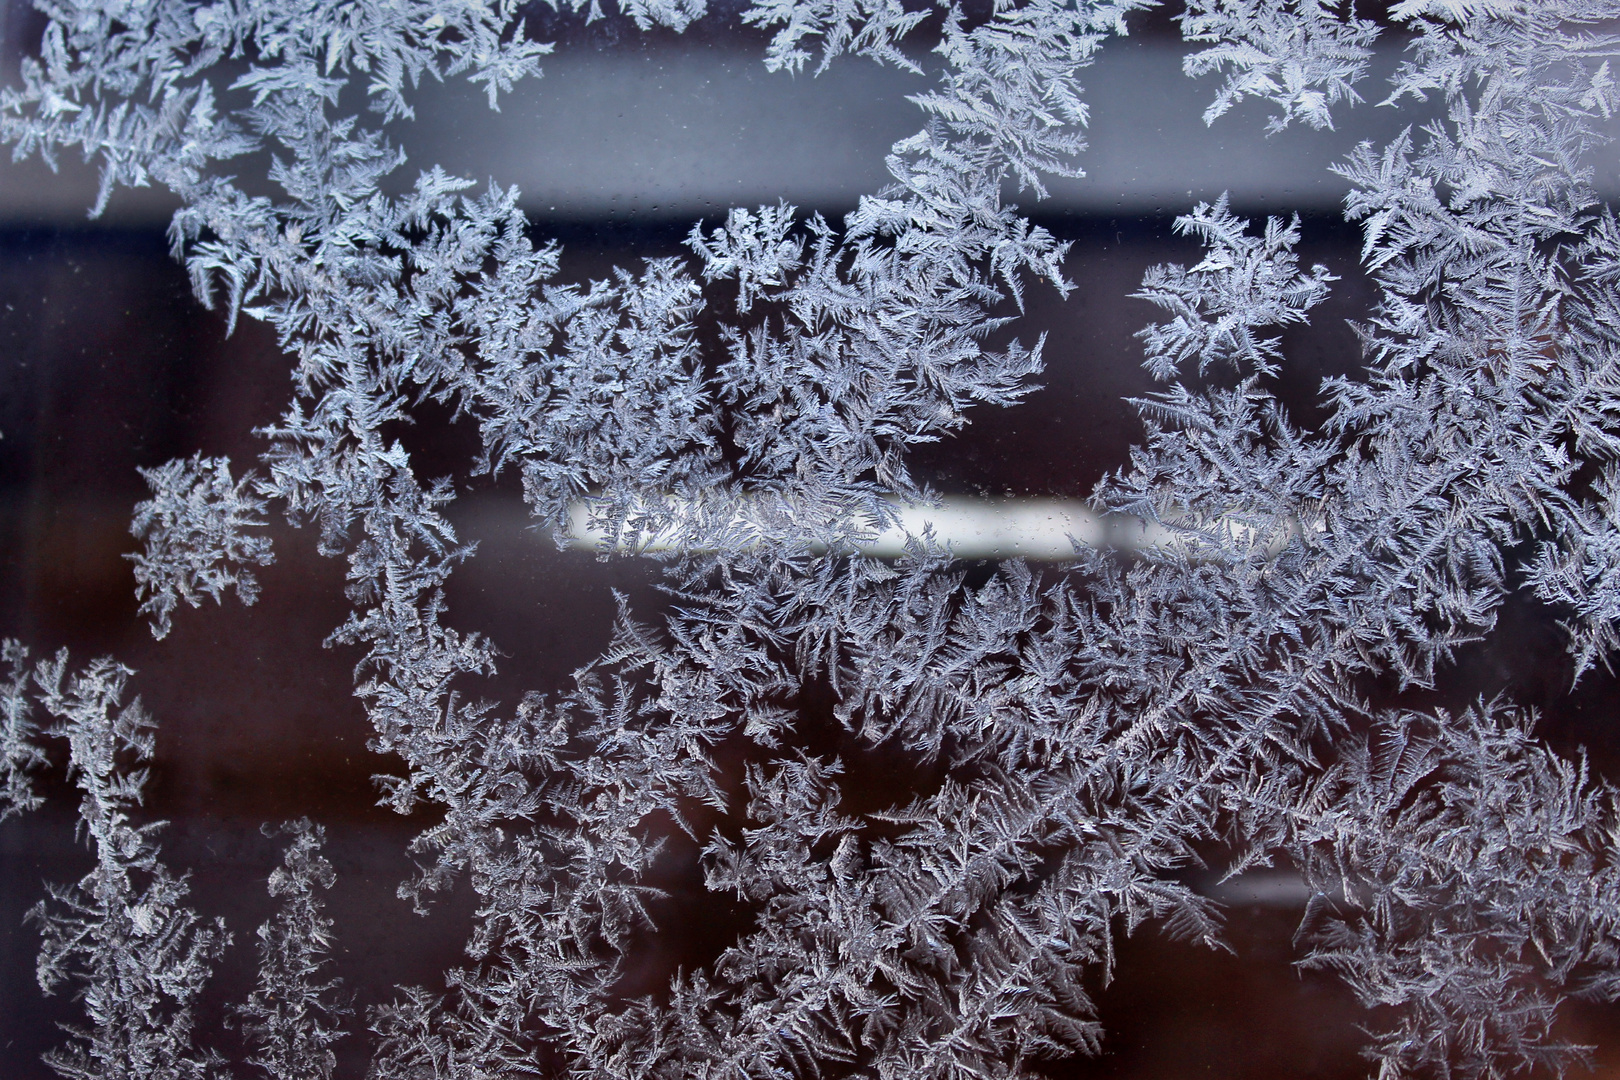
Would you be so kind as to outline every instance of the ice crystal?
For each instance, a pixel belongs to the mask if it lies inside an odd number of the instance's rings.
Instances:
[[[352,614],[331,639],[355,647],[375,748],[405,763],[383,792],[394,809],[435,808],[402,894],[420,907],[462,880],[477,899],[467,963],[371,1012],[374,1076],[498,1077],[557,1060],[578,1076],[758,1079],[829,1073],[964,1080],[1025,1075],[1035,1061],[1099,1047],[1091,990],[1111,973],[1116,936],[1151,923],[1180,938],[1218,943],[1221,912],[1183,873],[1211,851],[1229,852],[1231,873],[1283,860],[1314,890],[1299,936],[1302,964],[1335,970],[1388,1020],[1367,1048],[1385,1075],[1491,1076],[1570,1059],[1550,1028],[1565,995],[1616,996],[1620,885],[1614,788],[1535,742],[1527,714],[1493,702],[1459,714],[1374,711],[1362,697],[1369,678],[1427,688],[1520,587],[1564,612],[1578,669],[1612,660],[1620,603],[1615,504],[1619,226],[1591,189],[1591,161],[1620,97],[1611,77],[1613,0],[1406,1],[1390,17],[1412,40],[1387,104],[1434,98],[1443,118],[1341,163],[1379,300],[1362,327],[1367,373],[1327,385],[1328,422],[1301,427],[1277,400],[1284,326],[1307,319],[1335,279],[1298,263],[1298,222],[1246,223],[1224,201],[1193,207],[1177,227],[1206,247],[1201,263],[1152,269],[1140,292],[1169,316],[1140,335],[1162,391],[1139,402],[1146,439],[1095,501],[1157,523],[1185,540],[1138,556],[1090,549],[1045,577],[1014,561],[980,581],[921,535],[899,561],[859,557],[854,545],[928,492],[906,453],[1032,391],[1042,343],[1004,342],[1031,283],[1064,288],[1065,246],[1003,199],[1010,185],[1044,194],[1043,176],[1079,176],[1087,109],[1078,75],[1145,0],[1000,0],[989,9],[768,0],[742,18],[775,31],[766,64],[795,71],[852,52],[921,71],[906,35],[936,18],[938,87],[916,97],[928,126],[893,146],[890,183],[838,224],[778,203],[693,228],[690,252],[584,284],[559,281],[559,249],[532,241],[515,192],[425,169],[405,195],[380,190],[404,157],[366,117],[342,112],[345,85],[364,85],[375,121],[405,119],[419,78],[467,75],[496,102],[543,57],[511,2],[50,2],[40,51],[0,102],[0,129],[22,155],[76,148],[102,163],[103,190],[158,181],[184,200],[169,233],[201,299],[270,324],[294,363],[295,393],[247,479],[200,455],[146,472],[154,495],[136,509],[139,594],[160,638],[178,604],[234,588],[250,602],[269,547],[253,530],[270,507],[318,528],[321,552],[346,558]],[[182,904],[185,883],[161,867],[150,827],[130,823],[151,731],[110,660],[69,681],[58,659],[36,676],[80,787],[99,870],[40,909],[42,985],[81,982],[92,1026],[52,1061],[65,1076],[202,1076],[214,1059],[190,1047],[189,1013],[225,937]],[[389,427],[433,400],[479,431],[484,471],[516,470],[534,515],[561,526],[581,498],[612,551],[667,547],[673,607],[660,627],[622,610],[613,643],[566,688],[502,704],[478,695],[496,645],[446,623],[443,584],[470,553],[442,512],[456,485],[425,480]],[[1190,0],[1181,16],[1190,73],[1225,75],[1206,120],[1253,96],[1316,128],[1357,97],[1379,27],[1322,0]],[[272,886],[288,905],[260,934],[264,974],[240,1015],[268,1074],[328,1076],[342,1003],[324,966],[332,932],[314,892],[331,881],[314,825],[301,824]],[[647,882],[669,820],[695,835],[707,887],[746,905],[750,921],[718,958],[638,1001],[617,991],[658,896]],[[851,806],[844,759],[806,748],[817,700],[853,751],[899,754],[924,777],[884,806]],[[7,647],[5,812],[31,807],[39,753],[20,647]],[[239,188],[223,163],[269,150],[275,199]],[[626,5],[636,24],[685,28],[701,4]],[[228,59],[250,103],[224,113],[210,77]],[[747,759],[740,792],[726,786],[719,745]],[[737,826],[697,836],[704,809]]]

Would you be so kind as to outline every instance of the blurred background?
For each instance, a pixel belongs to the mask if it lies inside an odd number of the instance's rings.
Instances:
[[[355,650],[320,646],[345,615],[341,562],[318,557],[312,535],[274,526],[277,563],[261,572],[261,602],[177,613],[173,634],[159,644],[135,614],[128,515],[147,491],[135,469],[199,451],[248,467],[264,446],[252,429],[275,420],[290,397],[289,365],[265,327],[244,319],[234,333],[196,302],[162,235],[174,205],[163,192],[121,190],[94,222],[95,169],[69,158],[55,174],[36,160],[0,166],[0,636],[23,640],[41,657],[67,646],[78,664],[108,653],[138,670],[132,686],[161,724],[148,810],[167,821],[165,860],[191,872],[196,908],[227,919],[237,943],[219,971],[198,1030],[229,1051],[220,1004],[244,997],[251,983],[253,930],[272,910],[263,885],[281,850],[258,827],[307,813],[329,829],[338,968],[365,1009],[409,982],[442,989],[442,971],[460,961],[472,907],[465,889],[420,919],[393,892],[410,867],[403,847],[423,823],[377,807],[373,776],[397,765],[366,750],[369,727],[352,691]],[[1078,289],[1065,301],[1049,288],[1030,289],[1018,337],[1048,336],[1043,388],[1016,409],[979,413],[964,434],[915,456],[916,471],[947,495],[1084,498],[1104,472],[1123,466],[1141,427],[1124,399],[1152,391],[1133,333],[1157,316],[1151,304],[1129,298],[1149,265],[1201,257],[1170,229],[1175,215],[1228,191],[1238,212],[1302,214],[1301,262],[1326,264],[1341,279],[1308,326],[1288,331],[1282,397],[1299,421],[1317,423],[1320,379],[1359,370],[1358,344],[1346,321],[1367,315],[1374,292],[1359,268],[1360,233],[1338,217],[1345,185],[1327,169],[1359,140],[1386,141],[1414,116],[1362,104],[1332,133],[1292,129],[1267,139],[1261,109],[1241,107],[1208,130],[1200,118],[1214,87],[1184,78],[1175,24],[1158,15],[1137,20],[1083,77],[1093,111],[1083,179],[1053,181],[1050,199],[1018,198],[1037,222],[1074,245],[1066,270]],[[684,34],[643,34],[618,17],[590,25],[539,6],[530,14],[530,37],[560,43],[542,81],[521,87],[492,114],[475,86],[424,86],[415,122],[388,129],[409,156],[402,185],[428,166],[520,188],[536,237],[563,243],[563,281],[582,281],[674,253],[693,223],[717,224],[729,207],[786,201],[836,220],[885,184],[887,149],[923,123],[907,98],[930,80],[846,56],[820,77],[767,73],[761,60],[765,38],[722,9]],[[1107,1036],[1102,1057],[1051,1064],[1053,1077],[1356,1077],[1368,1071],[1356,1053],[1366,1015],[1332,978],[1294,970],[1291,938],[1304,897],[1285,874],[1228,886],[1231,955],[1169,943],[1146,931],[1123,948],[1112,985],[1096,989]],[[514,481],[464,482],[450,516],[479,551],[450,581],[451,622],[488,633],[507,656],[488,694],[510,702],[526,687],[556,692],[607,644],[617,588],[645,620],[661,608],[654,565],[564,550],[529,524]],[[75,881],[91,864],[73,829],[77,797],[56,775],[45,810],[0,824],[0,1076],[24,1080],[51,1075],[37,1055],[62,1040],[53,1023],[78,1018],[76,1002],[41,996],[33,978],[37,931],[22,918],[50,882]],[[1433,702],[1463,702],[1499,691],[1544,710],[1543,731],[1563,751],[1588,746],[1600,772],[1620,778],[1614,679],[1598,672],[1569,694],[1570,668],[1552,620],[1530,605],[1510,603],[1498,634],[1467,652]],[[634,980],[650,989],[715,947],[695,858],[676,847],[662,878],[661,935]],[[406,437],[427,475],[465,474],[477,434],[429,419]],[[1564,1035],[1598,1045],[1598,1075],[1620,1077],[1620,1014],[1571,1008]],[[9,83],[44,23],[25,3],[0,5],[0,72]],[[357,1034],[339,1044],[340,1076],[363,1076],[368,1043]],[[1620,159],[1610,150],[1596,168],[1605,199],[1620,191]],[[1378,61],[1391,70],[1399,40]],[[1382,97],[1378,71],[1364,93]]]

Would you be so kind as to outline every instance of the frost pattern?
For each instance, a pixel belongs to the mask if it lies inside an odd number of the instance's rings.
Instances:
[[[846,52],[865,55],[915,73],[921,69],[898,47],[908,33],[929,17],[926,10],[907,11],[899,0],[825,0],[808,3],[798,0],[758,0],[742,14],[745,23],[767,27],[779,26],[766,53],[767,69],[799,72],[813,57],[801,44],[807,39],[821,39],[821,57],[816,73],[825,71],[836,57]]]
[[[1288,225],[1275,218],[1268,220],[1263,238],[1247,236],[1245,222],[1231,214],[1224,196],[1214,205],[1201,204],[1189,215],[1176,219],[1177,233],[1196,235],[1211,253],[1189,271],[1173,264],[1150,268],[1138,297],[1152,301],[1176,316],[1171,322],[1152,326],[1138,334],[1147,348],[1149,371],[1162,380],[1170,380],[1181,366],[1195,359],[1200,377],[1214,364],[1269,376],[1278,375],[1280,354],[1276,340],[1255,334],[1256,328],[1273,329],[1306,320],[1309,309],[1324,300],[1334,277],[1318,264],[1308,275],[1299,273],[1293,249],[1300,236],[1298,216]]]
[[[1334,970],[1389,1019],[1366,1049],[1384,1075],[1488,1077],[1578,1056],[1549,1035],[1565,995],[1620,995],[1615,788],[1534,742],[1531,717],[1500,702],[1458,713],[1371,710],[1358,691],[1370,677],[1432,688],[1461,644],[1483,638],[1519,581],[1565,612],[1579,670],[1611,660],[1620,610],[1615,504],[1619,226],[1591,192],[1590,159],[1620,98],[1610,76],[1612,0],[1399,3],[1391,16],[1413,39],[1388,102],[1438,97],[1445,119],[1342,163],[1380,300],[1362,328],[1369,374],[1329,384],[1327,424],[1301,428],[1275,399],[1283,326],[1309,318],[1333,277],[1298,265],[1299,223],[1241,221],[1222,199],[1179,221],[1207,250],[1201,263],[1152,269],[1140,292],[1167,313],[1140,336],[1161,391],[1139,403],[1146,439],[1095,500],[1174,529],[1187,543],[1136,558],[1089,550],[1047,578],[1011,561],[979,583],[922,537],[893,563],[851,555],[853,541],[893,522],[895,500],[928,499],[905,453],[1029,392],[1042,343],[987,347],[1039,280],[1062,289],[1065,247],[1002,200],[1007,181],[1042,194],[1042,175],[1078,175],[1086,108],[1077,75],[1140,4],[1131,0],[997,2],[988,12],[939,7],[940,85],[917,99],[929,126],[892,148],[889,185],[837,225],[778,203],[692,229],[689,258],[655,260],[592,284],[560,283],[557,246],[531,242],[514,192],[425,169],[403,197],[378,191],[404,155],[338,104],[349,80],[365,81],[376,116],[404,118],[417,79],[468,73],[496,98],[539,63],[511,4],[121,4],[56,7],[21,88],[0,98],[0,129],[24,154],[77,146],[103,162],[103,189],[157,179],[184,199],[170,235],[203,300],[270,323],[295,364],[296,398],[268,429],[262,479],[233,481],[224,462],[197,457],[148,472],[154,498],[137,509],[142,600],[162,629],[179,600],[254,588],[246,566],[269,558],[250,529],[273,504],[347,563],[352,614],[331,640],[354,647],[376,747],[405,761],[384,802],[437,810],[400,894],[420,908],[463,879],[477,897],[467,963],[369,1012],[375,1077],[494,1077],[530,1069],[542,1049],[582,1077],[746,1080],[831,1073],[946,1080],[1022,1077],[1035,1062],[1100,1046],[1090,990],[1111,974],[1116,936],[1145,926],[1216,945],[1221,912],[1182,872],[1220,850],[1230,874],[1283,861],[1312,886],[1298,962]],[[614,550],[673,543],[667,583],[678,602],[656,628],[622,606],[613,642],[564,692],[489,703],[476,692],[497,646],[447,623],[442,585],[471,552],[442,515],[454,482],[426,483],[386,427],[432,399],[480,430],[483,470],[515,469],[537,519],[560,524],[581,497]],[[140,787],[112,758],[146,751],[144,720],[111,720],[125,672],[107,660],[60,692],[62,661],[42,669],[46,709],[69,724],[90,830],[113,883],[57,893],[67,914],[42,914],[50,985],[91,954],[140,982],[91,1012],[98,1026],[57,1067],[76,1077],[127,1032],[156,1069],[205,1069],[182,1023],[148,1030],[163,1008],[184,1016],[223,937],[197,923],[143,832],[120,817]],[[1318,0],[1191,0],[1182,16],[1191,72],[1226,75],[1208,120],[1249,95],[1317,128],[1355,95],[1377,27]],[[314,891],[329,882],[315,825],[298,825],[277,888],[288,905],[260,934],[266,973],[241,1014],[270,1075],[328,1075],[342,1004],[324,966],[331,933]],[[615,990],[661,897],[645,883],[670,820],[699,841],[706,887],[741,904],[748,924],[718,958],[640,1001]],[[777,30],[766,64],[794,71],[849,51],[908,66],[904,35],[936,14],[885,4],[768,1],[743,18]],[[8,807],[29,805],[34,737],[16,677],[5,712]],[[913,778],[877,807],[845,779],[868,752],[903,759]],[[219,116],[206,74],[226,55],[246,59],[251,107]],[[263,148],[283,197],[248,196],[215,163]],[[636,23],[684,27],[700,6],[627,6]],[[128,865],[163,885],[149,907],[124,907]],[[191,944],[147,952],[134,912]],[[698,319],[716,321],[724,354],[704,357]],[[74,927],[104,935],[106,950],[74,953]],[[721,746],[745,759],[740,786],[717,763]],[[808,750],[837,731],[843,755]]]
[[[32,674],[26,649],[18,642],[5,640],[0,656],[10,668],[10,673],[0,690],[0,762],[4,769],[3,783],[0,787],[0,822],[16,814],[39,808],[44,800],[33,789],[32,775],[48,762],[36,739],[36,727],[30,716],[31,704],[28,691]]]
[[[1225,81],[1203,118],[1210,124],[1248,96],[1268,101],[1276,110],[1266,126],[1269,133],[1281,131],[1296,119],[1318,129],[1333,128],[1332,108],[1342,102],[1360,102],[1355,85],[1365,77],[1378,29],[1373,21],[1355,17],[1352,0],[1189,0],[1185,13],[1179,17],[1185,39],[1210,46],[1186,56],[1183,69],[1190,76],[1224,73]]]
[[[139,805],[153,745],[153,724],[137,700],[121,702],[130,670],[108,660],[94,661],[80,673],[67,676],[65,652],[39,664],[34,673],[41,706],[58,720],[49,733],[69,742],[69,774],[83,794],[79,822],[96,855],[96,867],[75,885],[49,887],[50,897],[29,912],[43,934],[37,973],[40,987],[48,993],[76,982],[90,1027],[72,1031],[69,1045],[46,1056],[59,1075],[76,1080],[203,1080],[220,1064],[215,1055],[195,1051],[191,1044],[194,1009],[214,964],[231,940],[220,921],[208,924],[183,903],[189,891],[184,875],[176,876],[160,860],[155,836],[164,823],[135,824],[132,811]]]
[[[205,459],[196,454],[188,461],[176,460],[142,473],[154,495],[136,506],[129,531],[146,542],[144,553],[128,556],[133,562],[141,615],[150,616],[153,635],[160,640],[169,632],[173,610],[182,599],[192,608],[200,606],[203,593],[220,603],[225,592],[233,586],[242,603],[252,605],[258,597],[258,581],[249,566],[273,563],[270,540],[245,530],[264,527],[265,502],[251,493],[249,479],[232,482],[227,458]]]
[[[1574,990],[1588,996],[1613,996],[1620,934],[1614,905],[1620,850],[1608,824],[1616,816],[1615,791],[1589,782],[1584,761],[1561,760],[1532,741],[1530,716],[1489,702],[1460,716],[1400,714],[1381,718],[1370,740],[1351,743],[1284,824],[1285,845],[1316,890],[1299,933],[1313,945],[1307,964],[1340,971],[1366,1005],[1399,1005],[1403,1014],[1392,1028],[1375,1032],[1374,1049],[1387,1069],[1441,1074],[1457,1058],[1470,1065],[1534,1063],[1557,1069],[1577,1049],[1552,1040],[1557,995]]]
[[[256,1052],[247,1061],[273,1080],[330,1080],[337,1058],[328,1047],[344,1034],[336,1025],[349,1010],[336,979],[327,976],[333,921],[325,915],[318,890],[331,889],[336,877],[330,862],[320,854],[325,831],[305,818],[285,824],[279,831],[292,836],[281,866],[271,873],[268,885],[269,894],[282,900],[281,911],[257,930],[260,964],[257,985],[238,1013],[242,1028]],[[267,826],[266,835],[276,833]]]

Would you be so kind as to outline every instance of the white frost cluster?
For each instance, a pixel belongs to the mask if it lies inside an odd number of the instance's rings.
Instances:
[[[1041,342],[992,347],[1033,281],[1062,288],[1065,247],[1002,198],[1078,171],[1087,111],[1077,76],[1146,0],[999,0],[988,9],[819,0],[759,0],[742,20],[774,30],[766,64],[795,71],[851,53],[917,68],[907,34],[931,26],[942,71],[919,132],[893,146],[890,183],[839,224],[769,205],[691,232],[691,257],[660,259],[587,285],[560,281],[557,246],[534,243],[514,192],[425,169],[404,196],[378,186],[404,159],[373,123],[407,117],[418,80],[462,75],[486,86],[492,106],[550,50],[527,39],[513,0],[43,0],[45,37],[0,105],[0,132],[23,154],[79,149],[102,164],[103,188],[161,182],[184,200],[169,233],[202,299],[271,324],[294,365],[296,391],[248,478],[199,457],[149,471],[154,497],[136,508],[141,596],[161,635],[178,601],[252,590],[269,548],[251,530],[271,507],[318,529],[320,550],[347,559],[352,614],[333,639],[354,646],[376,748],[406,762],[385,801],[435,809],[402,893],[420,906],[462,880],[478,897],[468,963],[367,1012],[376,1078],[521,1076],[560,1061],[577,1077],[757,1080],[824,1075],[971,1080],[1024,1076],[1038,1060],[1098,1049],[1091,991],[1109,976],[1116,935],[1145,925],[1217,943],[1221,913],[1181,872],[1212,849],[1231,853],[1230,872],[1284,862],[1310,888],[1300,962],[1337,971],[1382,1018],[1367,1048],[1386,1076],[1492,1077],[1579,1054],[1551,1034],[1563,998],[1620,994],[1620,845],[1615,788],[1535,743],[1528,715],[1501,701],[1456,714],[1372,710],[1359,693],[1370,676],[1430,687],[1461,644],[1489,635],[1506,596],[1522,588],[1564,613],[1579,668],[1608,663],[1619,643],[1620,225],[1591,192],[1591,161],[1620,96],[1610,74],[1618,0],[1404,0],[1389,15],[1411,42],[1388,103],[1438,98],[1445,119],[1343,162],[1379,301],[1362,325],[1368,373],[1328,385],[1329,421],[1302,428],[1277,403],[1281,327],[1308,318],[1333,276],[1297,264],[1298,224],[1249,225],[1222,203],[1191,208],[1179,227],[1206,245],[1202,263],[1153,269],[1141,289],[1168,317],[1141,334],[1160,392],[1139,403],[1146,440],[1094,500],[1184,538],[1137,554],[1089,550],[1040,575],[1014,560],[980,583],[921,535],[898,560],[858,553],[928,495],[906,453],[1030,392]],[[188,909],[146,826],[129,825],[150,729],[137,709],[116,711],[126,672],[100,660],[74,679],[7,646],[14,675],[1,691],[5,813],[28,808],[45,758],[29,713],[36,695],[67,741],[99,870],[40,908],[42,985],[80,982],[92,1026],[51,1062],[66,1076],[199,1076],[224,1065],[190,1043],[189,1010],[226,937]],[[480,432],[482,470],[516,470],[536,518],[560,526],[580,500],[607,550],[666,548],[675,608],[657,628],[622,614],[614,642],[568,689],[502,703],[478,696],[496,645],[448,624],[441,587],[470,551],[442,515],[454,482],[428,483],[385,427],[432,400]],[[1316,128],[1356,98],[1379,27],[1326,0],[1187,0],[1188,71],[1225,75],[1210,120],[1249,96]],[[241,1014],[268,1075],[327,1076],[346,1009],[328,964],[318,827],[301,822],[272,887],[288,906],[260,935],[264,975]],[[724,819],[700,841],[706,886],[745,906],[749,925],[714,961],[635,1001],[616,990],[655,909],[661,826]],[[804,750],[811,726],[831,724],[858,750],[901,756],[920,779],[874,809],[844,785],[853,762]],[[231,160],[269,149],[276,199],[237,187]],[[701,3],[627,3],[636,24],[685,28]],[[348,84],[364,88],[371,116],[342,113]]]

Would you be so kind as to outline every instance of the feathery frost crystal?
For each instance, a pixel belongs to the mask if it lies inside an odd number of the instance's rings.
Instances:
[[[103,170],[97,213],[120,185],[162,183],[183,200],[168,234],[202,301],[274,327],[296,386],[255,470],[195,455],[145,472],[153,497],[134,508],[137,593],[158,637],[206,596],[254,601],[269,511],[314,528],[321,553],[345,559],[352,612],[331,640],[354,648],[375,748],[406,763],[382,793],[394,809],[433,808],[401,895],[421,908],[461,881],[477,899],[465,964],[365,1011],[375,1078],[533,1076],[739,1080],[825,1075],[954,1080],[1021,1077],[1106,1039],[1093,1007],[1123,933],[1152,931],[1218,945],[1222,911],[1183,872],[1219,852],[1228,872],[1286,864],[1309,886],[1298,962],[1338,973],[1376,1013],[1366,1050],[1383,1076],[1494,1077],[1580,1057],[1552,1028],[1563,999],[1620,996],[1620,824],[1614,787],[1537,742],[1528,711],[1494,700],[1457,714],[1369,704],[1373,682],[1432,687],[1463,645],[1490,635],[1506,597],[1525,590],[1563,617],[1578,671],[1610,664],[1620,643],[1620,226],[1591,183],[1615,108],[1616,0],[1403,0],[1381,26],[1327,0],[1187,0],[1188,73],[1221,75],[1208,122],[1250,97],[1315,129],[1360,100],[1379,35],[1406,41],[1386,107],[1427,100],[1440,118],[1339,164],[1379,300],[1361,327],[1366,373],[1327,384],[1328,421],[1301,427],[1277,401],[1283,327],[1306,320],[1336,279],[1297,259],[1298,221],[1245,222],[1223,201],[1188,208],[1177,229],[1205,246],[1202,262],[1151,269],[1139,293],[1166,313],[1140,334],[1159,392],[1138,402],[1146,437],[1094,502],[1170,528],[1186,542],[1133,555],[1083,547],[1054,571],[1007,561],[982,581],[922,535],[899,561],[860,557],[854,547],[931,493],[906,453],[1034,390],[1043,342],[1011,339],[1027,287],[1064,289],[1064,246],[1005,199],[1084,168],[1084,69],[1150,0],[998,0],[992,5],[759,0],[740,17],[773,33],[765,65],[832,76],[846,52],[939,76],[916,101],[927,125],[892,148],[889,184],[838,224],[778,203],[693,226],[688,257],[654,259],[590,284],[560,281],[558,246],[534,241],[515,192],[423,168],[403,195],[379,185],[405,162],[380,125],[407,119],[421,79],[470,78],[494,106],[542,67],[514,0],[39,0],[45,35],[0,103],[0,130],[21,156],[82,150]],[[50,1062],[64,1077],[204,1077],[227,1069],[191,1017],[228,934],[186,906],[186,881],[159,862],[154,823],[135,825],[152,722],[122,698],[128,670],[100,659],[76,675],[7,644],[0,815],[29,811],[53,740],[65,740],[96,871],[37,907],[42,988],[77,987],[88,1022]],[[658,537],[675,606],[655,624],[622,607],[615,639],[573,682],[502,703],[481,697],[498,645],[449,622],[442,587],[471,550],[443,515],[457,481],[427,481],[388,427],[435,401],[481,437],[475,470],[517,473],[535,519],[562,527],[579,499],[616,553]],[[262,974],[237,1016],[259,1071],[273,1077],[330,1077],[336,1039],[364,1039],[333,972],[321,827],[301,820],[269,889],[285,906],[257,935]],[[699,842],[705,886],[743,906],[748,922],[715,960],[636,1000],[618,989],[653,921],[650,876],[671,819]],[[875,808],[845,783],[851,762],[806,748],[812,702],[826,702],[852,753],[898,754],[923,778]],[[701,0],[636,0],[619,14],[678,31],[705,15]],[[264,150],[276,198],[237,186],[241,159]]]

